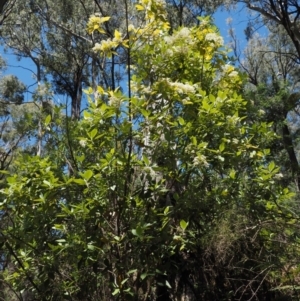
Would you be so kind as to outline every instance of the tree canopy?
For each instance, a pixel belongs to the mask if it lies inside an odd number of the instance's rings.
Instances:
[[[298,112],[298,61],[293,58],[299,54],[295,42],[283,24],[264,38],[254,35],[250,36],[243,56],[232,58],[211,17],[197,17],[193,14],[215,11],[218,2],[140,0],[137,4],[126,0],[117,11],[114,0],[101,3],[97,1],[31,2],[21,0],[13,6],[9,18],[17,20],[13,26],[8,23],[1,28],[2,41],[20,57],[28,57],[35,63],[37,86],[31,101],[24,101],[23,94],[26,88],[15,76],[4,76],[0,82],[1,153],[0,244],[1,257],[0,296],[3,300],[209,300],[269,300],[298,298],[299,215]],[[71,108],[52,101],[53,93],[65,94],[71,99]],[[82,95],[87,97],[87,107],[82,111]],[[27,24],[22,21],[28,12],[32,13]],[[257,3],[259,9],[266,9],[267,4]]]

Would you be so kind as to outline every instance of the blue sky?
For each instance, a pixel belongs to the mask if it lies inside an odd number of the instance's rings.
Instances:
[[[232,20],[231,25],[234,29],[236,34],[239,39],[244,40],[244,29],[245,29],[247,25],[247,21],[246,8],[240,7],[239,6],[236,10],[232,11],[229,13],[224,10],[220,10],[218,11],[213,15],[215,23],[219,29],[221,34],[226,42],[228,43],[229,42],[229,38],[228,31],[230,27],[227,21],[229,18]]]
[[[235,10],[231,10],[230,13],[228,11],[222,10],[217,11],[214,15],[214,19],[215,23],[219,29],[221,34],[224,39],[225,43],[226,44],[230,43],[230,37],[228,32],[230,28],[230,26],[227,21],[230,17],[231,21],[231,26],[234,30],[234,32],[238,40],[240,49],[243,50],[247,44],[244,31],[247,26],[249,18],[258,26],[258,30],[255,32],[262,36],[267,35],[267,29],[264,27],[260,27],[257,21],[258,14],[251,11],[251,18],[248,9],[243,5],[239,3]]]

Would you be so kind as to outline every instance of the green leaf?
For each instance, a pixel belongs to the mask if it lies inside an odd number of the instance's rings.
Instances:
[[[208,103],[206,99],[204,99],[202,103],[202,106],[205,111],[209,111],[209,110],[211,107]]]
[[[127,282],[129,278],[124,279],[121,283],[121,285],[123,285]]]
[[[141,227],[137,227],[136,230],[138,236],[142,236],[143,234],[143,229]]]
[[[88,119],[91,118],[91,113],[87,111],[84,111],[83,114],[84,119]]]
[[[87,181],[93,176],[93,172],[90,170],[86,170],[83,175],[82,175],[85,180]]]
[[[52,229],[59,230],[64,230],[64,226],[61,224],[54,224],[54,227],[53,225]]]
[[[196,137],[192,136],[191,139],[193,145],[197,145],[197,141]]]
[[[150,163],[148,158],[144,153],[143,156],[143,160],[148,167]]]
[[[136,229],[132,229],[132,234],[136,236],[141,237],[143,234],[143,230],[139,225]]]
[[[9,184],[13,184],[16,183],[16,177],[9,177],[8,176],[7,181]]]
[[[137,272],[137,269],[133,269],[135,270],[130,270],[130,271],[126,273],[129,274],[129,275],[134,273]]]
[[[132,292],[130,287],[125,290],[123,291],[125,292],[133,297],[134,295],[134,293]]]
[[[178,119],[179,124],[183,126],[184,124],[185,126],[185,120],[183,118],[179,116]]]
[[[91,244],[88,244],[87,247],[89,250],[95,250],[95,246]]]
[[[224,148],[225,150],[225,146],[224,142],[222,142],[219,147],[220,152],[223,152]]]
[[[45,180],[44,179],[43,183],[48,186],[51,187],[52,185],[49,181]]]
[[[271,173],[274,169],[275,167],[275,162],[273,161],[269,164],[268,169]]]
[[[86,182],[82,179],[73,179],[73,183],[74,182],[80,185],[86,185]]]
[[[151,112],[144,109],[140,109],[140,113],[141,112],[143,116],[147,118],[150,114]]]
[[[96,128],[94,129],[90,132],[88,134],[91,139],[92,139],[97,135],[98,131]]]
[[[113,297],[114,296],[120,293],[120,289],[118,288],[116,288],[112,293]]]
[[[183,231],[185,231],[186,227],[187,229],[188,223],[183,220],[180,221],[180,226]]]
[[[164,215],[167,215],[169,213],[170,207],[171,206],[167,206],[164,210]]]
[[[83,92],[88,95],[93,93],[93,89],[90,87],[87,88],[89,89],[83,89]]]
[[[50,114],[46,117],[44,124],[45,122],[45,126],[48,126],[51,121],[52,118]]]
[[[111,185],[113,186],[109,187],[110,190],[115,191],[116,187],[116,185]]]
[[[83,154],[80,156],[76,156],[76,160],[81,163],[84,161],[85,157],[85,155]]]
[[[165,283],[167,287],[171,289],[172,288],[169,282],[166,280]]]
[[[67,241],[64,239],[57,239],[56,242],[61,243],[63,243]]]
[[[209,97],[208,95],[210,101],[213,102],[215,102],[216,99],[214,95],[210,94],[209,93]]]

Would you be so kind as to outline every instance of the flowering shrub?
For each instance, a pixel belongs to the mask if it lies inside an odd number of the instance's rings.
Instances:
[[[268,123],[249,124],[246,118],[246,101],[238,94],[243,79],[233,66],[227,64],[228,58],[218,31],[208,18],[201,19],[199,26],[179,29],[170,34],[163,1],[141,0],[137,6],[138,11],[144,15],[144,26],[137,28],[130,24],[125,35],[116,30],[113,37],[109,37],[102,24],[110,21],[109,17],[91,16],[87,28],[90,34],[99,33],[102,40],[94,45],[93,50],[103,57],[121,54],[126,56],[129,62],[128,95],[119,88],[107,91],[102,87],[86,89],[90,107],[84,111],[82,119],[71,130],[75,140],[72,150],[77,169],[66,175],[66,169],[56,165],[46,158],[20,158],[18,173],[8,177],[8,187],[2,190],[1,212],[6,212],[12,222],[4,234],[7,250],[17,249],[14,273],[5,275],[11,286],[18,290],[28,288],[36,294],[38,300],[82,300],[82,296],[88,300],[129,300],[133,299],[154,300],[164,296],[168,300],[183,299],[190,290],[189,297],[198,300],[224,300],[233,295],[227,288],[237,287],[235,292],[238,299],[257,290],[267,277],[270,267],[257,265],[249,270],[248,266],[253,263],[251,256],[259,252],[264,261],[270,255],[262,246],[263,237],[268,236],[271,230],[260,221],[276,218],[278,222],[286,212],[284,206],[291,195],[288,190],[282,190],[276,183],[281,174],[273,162],[268,161],[269,150],[264,148],[265,143],[274,139]],[[248,280],[253,282],[251,277],[260,280],[257,287],[247,289]],[[242,248],[246,250],[254,248],[253,253],[235,253]],[[236,281],[241,281],[246,289],[240,291]]]

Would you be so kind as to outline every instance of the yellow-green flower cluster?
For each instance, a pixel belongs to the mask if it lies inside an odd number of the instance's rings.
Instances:
[[[105,31],[102,27],[102,24],[110,19],[110,17],[101,17],[96,15],[92,15],[89,19],[87,26],[87,30],[89,34],[91,34],[95,31],[97,30],[100,33],[105,33]]]

